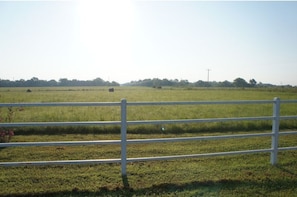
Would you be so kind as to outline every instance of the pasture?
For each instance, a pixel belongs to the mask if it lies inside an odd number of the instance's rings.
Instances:
[[[183,159],[170,161],[138,162],[128,164],[127,177],[120,177],[120,165],[114,164],[89,165],[49,166],[37,166],[15,167],[8,168],[0,167],[0,196],[154,196],[296,196],[297,168],[297,151],[279,152],[279,165],[271,166],[269,162],[269,154],[262,153],[238,156],[223,156],[210,158],[190,159]],[[26,92],[27,88],[0,88],[0,103],[29,102],[119,102],[123,97],[130,101],[211,101],[234,100],[271,100],[275,97],[282,99],[297,99],[297,89],[224,89],[166,88],[158,89],[138,87],[116,87],[114,92],[109,92],[107,87],[63,87],[59,88],[30,88],[32,92]],[[264,104],[263,105],[173,106],[132,106],[127,109],[129,120],[187,119],[196,118],[267,116],[272,116],[272,105]],[[245,121],[233,123],[216,123],[138,126],[129,126],[128,131],[128,139],[173,137],[178,136],[186,136],[219,135],[237,133],[271,132],[271,121]],[[129,157],[170,155],[239,150],[258,148],[269,148],[271,139],[267,137],[244,139],[232,139],[216,141],[199,141],[135,145],[131,145],[127,147]],[[0,161],[28,161],[78,159],[114,158],[120,157],[120,147],[113,145],[102,146],[94,145],[93,146],[41,147],[17,147],[0,149]],[[120,109],[116,107],[25,107],[12,110],[10,121],[15,122],[115,120],[120,120]],[[120,133],[119,127],[112,126],[96,127],[86,127],[16,128],[12,142],[50,141],[119,139]],[[281,107],[281,115],[297,115],[297,104],[287,104]],[[283,136],[279,142],[280,146],[296,146],[297,136]],[[297,120],[288,120],[281,122],[281,130],[297,130]],[[9,109],[1,108],[2,121],[6,119]]]

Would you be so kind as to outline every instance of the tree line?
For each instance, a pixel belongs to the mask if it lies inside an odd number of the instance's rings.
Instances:
[[[168,79],[161,79],[157,78],[140,80],[136,81],[132,81],[121,85],[125,86],[139,86],[152,87],[159,88],[163,86],[186,87],[235,87],[239,88],[256,87],[276,87],[276,85],[269,84],[265,84],[260,82],[258,83],[255,79],[251,79],[248,81],[242,78],[238,77],[231,82],[226,80],[221,82],[213,81],[205,81],[199,80],[195,82],[189,82],[188,80]],[[119,82],[111,81],[113,82],[105,81],[99,77],[93,80],[80,80],[74,79],[70,80],[66,78],[62,78],[57,81],[55,80],[41,80],[36,77],[34,77],[29,80],[20,79],[20,80],[13,81],[0,79],[0,87],[45,87],[68,86],[120,86]],[[285,87],[291,87],[293,86],[287,85]]]
[[[172,80],[164,79],[159,79],[157,78],[140,80],[136,81],[132,81],[122,85],[129,86],[142,86],[159,88],[163,86],[187,87],[238,87],[242,88],[251,87],[272,87],[276,85],[259,83],[254,79],[250,79],[249,82],[242,78],[238,77],[231,82],[226,80],[222,82],[210,81],[205,81],[199,80],[195,82],[190,82],[187,80],[180,80],[176,79]]]
[[[79,80],[75,79],[69,80],[66,78],[62,78],[58,81],[54,80],[48,80],[50,81],[45,80],[41,80],[36,77],[34,77],[29,80],[20,79],[15,81],[5,80],[0,79],[0,87],[47,87],[66,86],[119,86],[120,84],[114,81],[110,82],[109,81],[105,81],[101,78],[97,78],[93,80]]]

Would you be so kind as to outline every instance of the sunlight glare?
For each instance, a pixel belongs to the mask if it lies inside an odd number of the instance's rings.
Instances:
[[[102,67],[113,67],[125,64],[129,64],[131,57],[131,49],[130,45],[131,41],[131,34],[133,22],[133,8],[132,1],[128,0],[98,0],[100,1],[92,0],[78,1],[77,5],[79,18],[80,40],[82,46],[86,51],[92,60],[92,63]]]

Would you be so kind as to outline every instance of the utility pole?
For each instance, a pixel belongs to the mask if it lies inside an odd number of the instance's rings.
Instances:
[[[209,82],[209,72],[212,70],[208,69],[207,69],[207,82]]]

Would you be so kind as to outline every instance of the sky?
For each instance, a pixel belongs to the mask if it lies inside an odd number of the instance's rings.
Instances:
[[[199,80],[207,81],[209,76],[209,81],[232,81],[240,76],[247,81],[254,79],[258,82],[280,85],[297,85],[297,1],[266,1],[262,2],[254,1],[187,1],[111,0],[72,0],[68,1],[0,1],[0,79],[17,80],[23,79],[27,80],[36,77],[41,80],[58,80],[62,78],[84,80],[92,80],[99,77],[107,81],[115,81],[121,83],[150,78],[188,80],[193,83]]]

